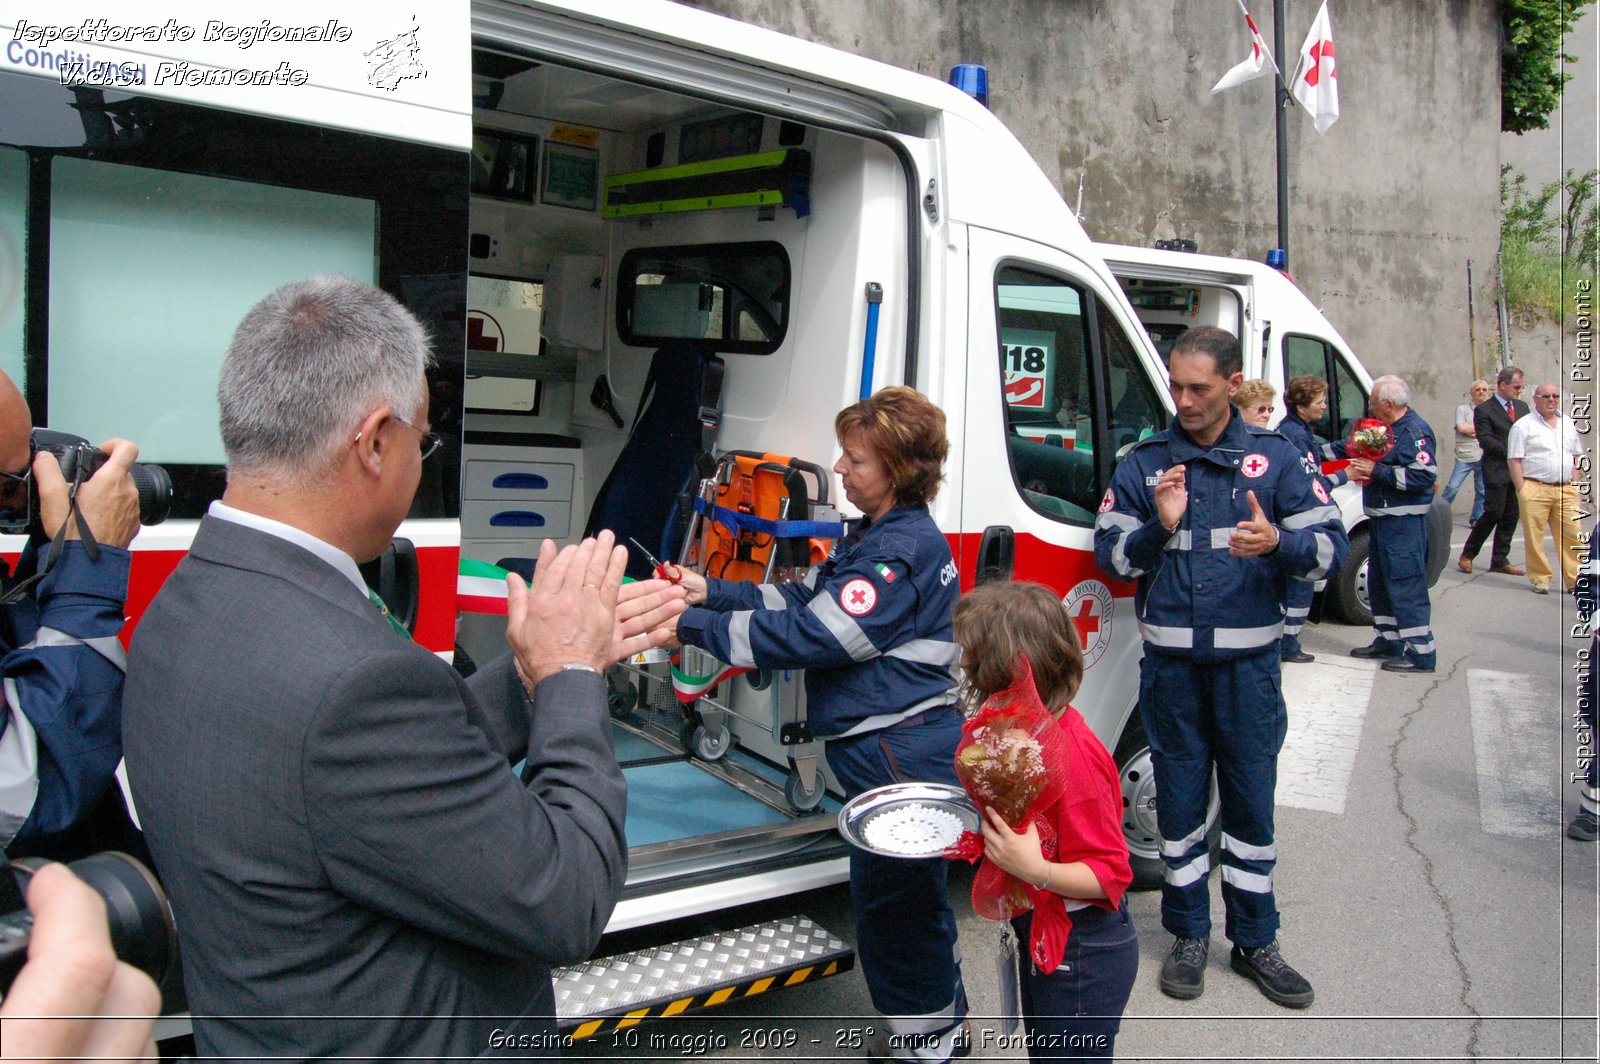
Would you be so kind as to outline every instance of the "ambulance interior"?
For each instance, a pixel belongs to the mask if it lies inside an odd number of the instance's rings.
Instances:
[[[829,469],[837,457],[831,414],[853,399],[868,315],[867,282],[887,292],[876,320],[877,380],[894,379],[906,336],[907,171],[885,144],[482,47],[474,51],[475,102],[461,520],[463,561],[523,570],[544,537],[571,543],[583,535],[598,493],[623,452],[656,351],[682,340],[704,343],[723,360],[722,415],[714,449],[768,452],[813,462],[824,474],[806,479],[811,493],[839,502]],[[614,738],[629,785],[630,894],[663,889],[753,858],[769,870],[841,853],[819,742],[807,741],[798,674],[751,673],[718,684],[686,715],[663,662],[631,668],[613,688]],[[484,661],[503,645],[504,617],[462,612],[458,640],[470,656]],[[684,478],[685,470],[649,468],[625,474]]]

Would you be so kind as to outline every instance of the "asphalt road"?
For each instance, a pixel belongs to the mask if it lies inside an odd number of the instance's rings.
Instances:
[[[1116,1048],[1120,1060],[1596,1060],[1596,845],[1565,840],[1562,829],[1576,808],[1577,790],[1566,778],[1577,756],[1569,719],[1573,700],[1570,598],[1532,595],[1525,579],[1482,572],[1468,577],[1449,567],[1432,593],[1440,666],[1432,677],[1372,671],[1346,654],[1370,639],[1370,631],[1327,624],[1309,627],[1303,644],[1320,659],[1285,676],[1297,762],[1280,773],[1276,877],[1284,954],[1316,985],[1317,1002],[1307,1011],[1281,1010],[1228,968],[1220,897],[1213,891],[1214,934],[1205,994],[1191,1003],[1164,998],[1155,982],[1171,938],[1160,926],[1158,893],[1132,894],[1131,907],[1141,938],[1141,969]],[[860,1036],[876,1023],[859,970],[577,1044],[565,1056],[608,1060],[861,1060]],[[1027,1059],[999,1039],[995,925],[974,916],[966,899],[971,872],[958,867],[953,880],[976,1043],[972,1059]],[[848,899],[842,886],[721,915],[732,925],[802,911],[848,940],[852,935]]]

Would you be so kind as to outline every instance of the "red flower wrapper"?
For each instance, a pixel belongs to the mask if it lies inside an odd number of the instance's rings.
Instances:
[[[1376,462],[1388,454],[1394,445],[1393,438],[1388,425],[1377,418],[1363,418],[1354,425],[1346,442],[1346,451],[1349,456]]]
[[[966,722],[955,756],[955,772],[980,813],[991,806],[1020,835],[1031,822],[1037,825],[1045,858],[1054,861],[1059,849],[1054,827],[1045,813],[1061,799],[1066,785],[1066,758],[1063,735],[1035,689],[1030,664],[1022,658],[1019,678],[1009,687],[990,696],[976,715]],[[1058,966],[1071,925],[1060,896],[1019,879],[985,861],[975,875],[972,893],[973,910],[987,919],[1006,920],[1033,909],[1030,951],[1039,970],[1048,974]],[[966,831],[945,855],[976,862],[985,853],[982,834]]]

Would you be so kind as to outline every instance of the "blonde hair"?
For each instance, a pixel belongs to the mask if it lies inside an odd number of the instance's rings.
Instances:
[[[1260,379],[1251,379],[1243,382],[1233,397],[1233,402],[1243,410],[1258,402],[1272,403],[1276,396],[1276,389],[1268,381]]]

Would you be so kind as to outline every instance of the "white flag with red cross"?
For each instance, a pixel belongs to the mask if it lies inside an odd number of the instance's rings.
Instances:
[[[1251,53],[1247,58],[1228,71],[1210,90],[1213,94],[1279,70],[1255,22],[1242,0],[1240,0],[1240,7],[1244,14],[1251,37]]]
[[[1326,0],[1324,0],[1300,50],[1300,58],[1291,87],[1292,95],[1312,115],[1317,133],[1323,134],[1339,117],[1335,48]]]

